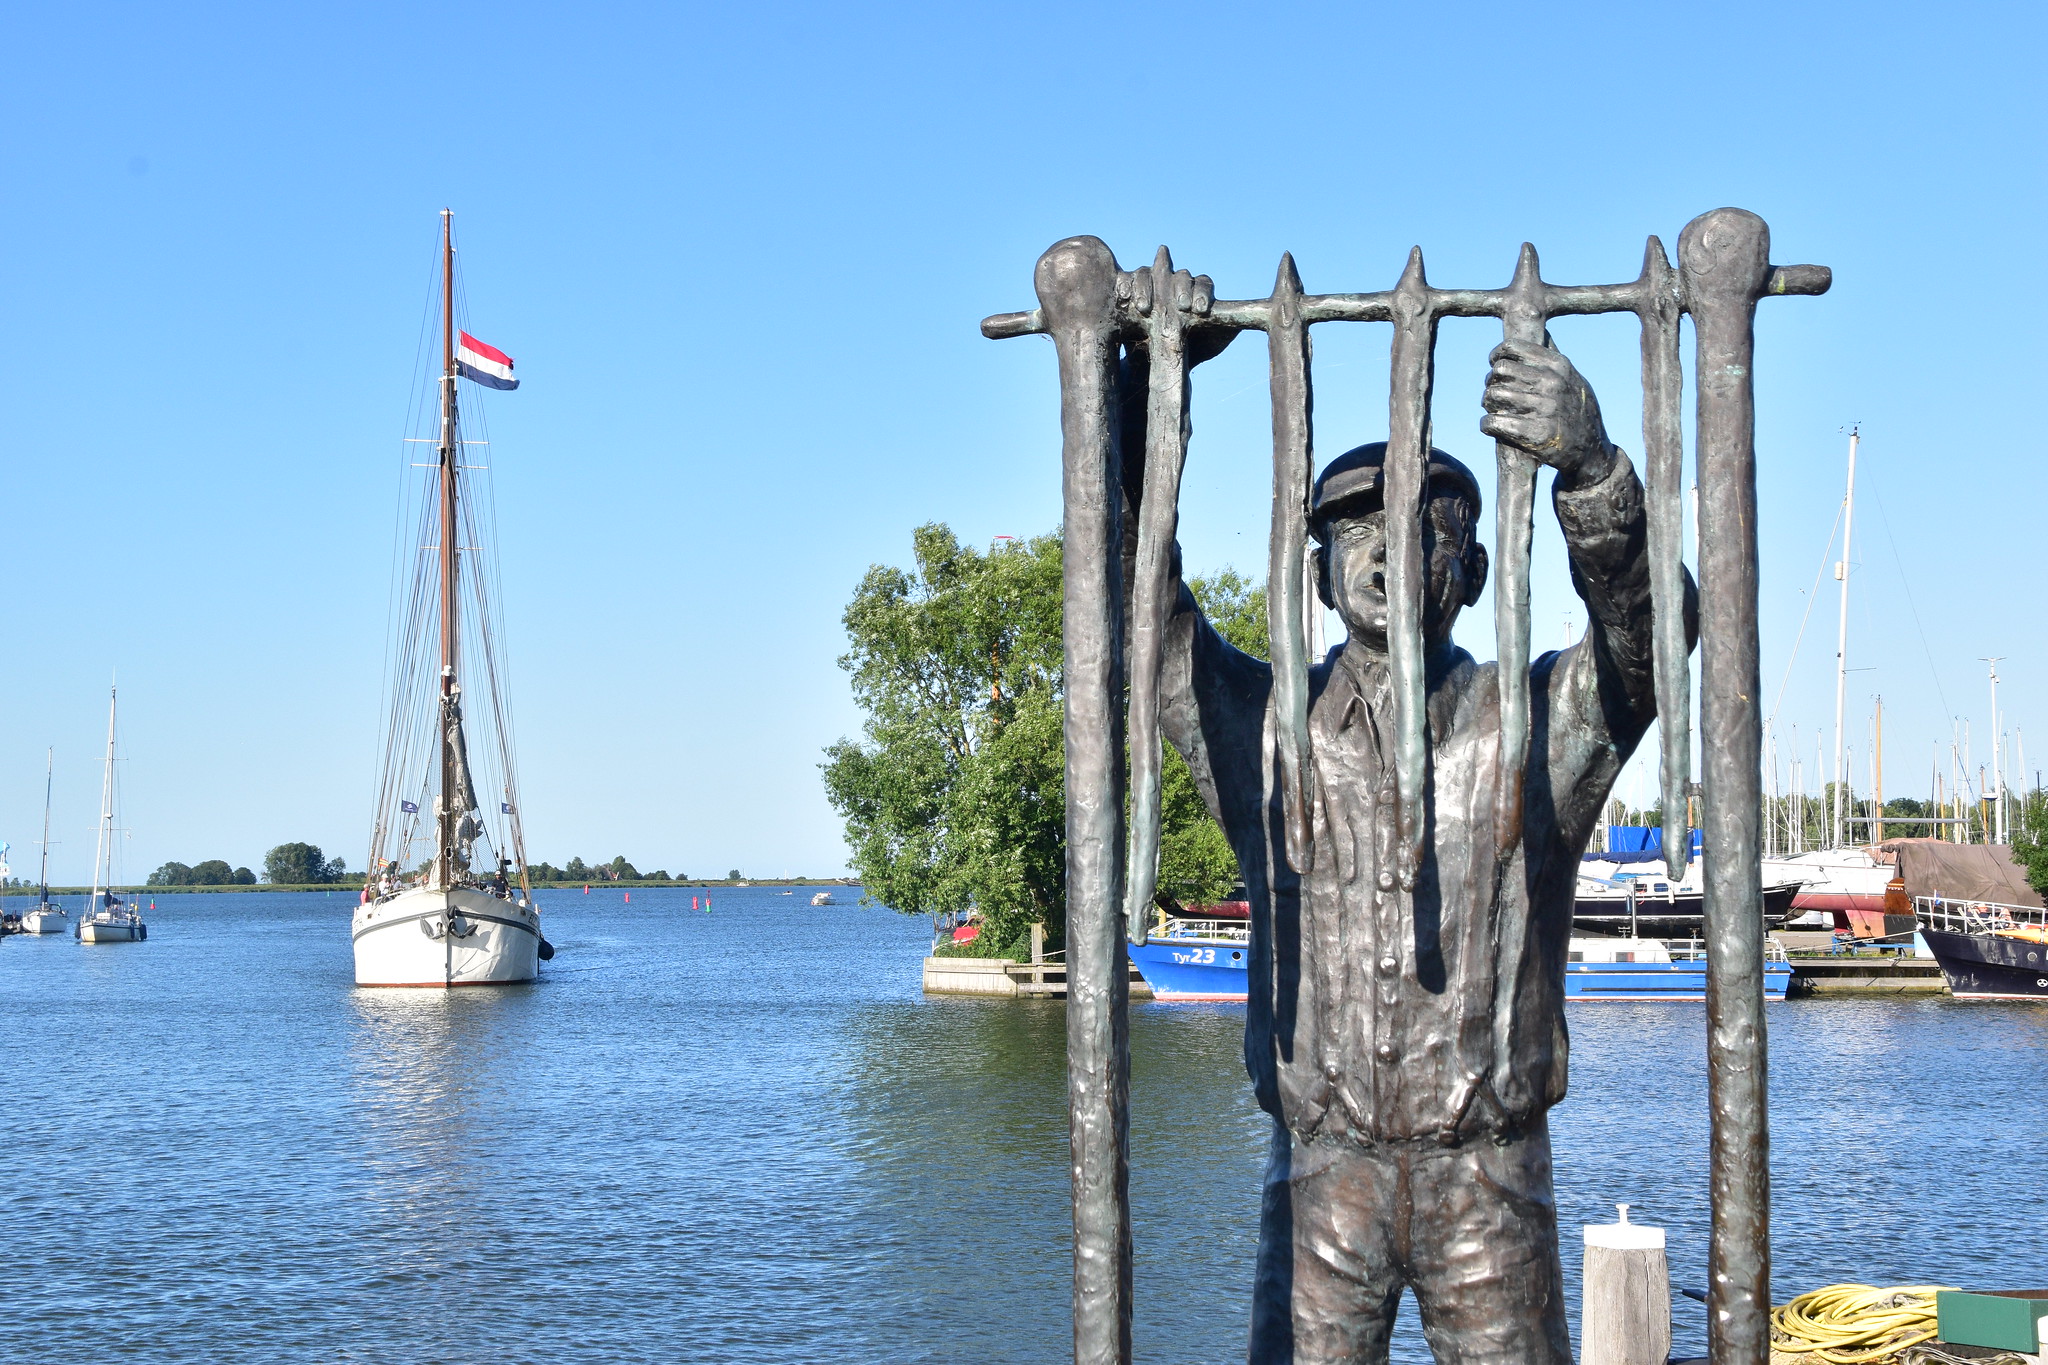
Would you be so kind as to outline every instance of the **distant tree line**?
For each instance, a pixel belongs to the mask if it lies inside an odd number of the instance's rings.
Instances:
[[[557,868],[548,863],[532,864],[527,869],[529,880],[538,883],[543,882],[654,881],[689,880],[686,873],[672,879],[665,869],[642,875],[622,854],[607,862],[588,864],[579,857],[572,857],[564,867]]]
[[[147,885],[155,887],[254,885],[258,878],[249,867],[232,868],[225,860],[213,859],[190,865],[175,861],[166,862],[149,875]]]

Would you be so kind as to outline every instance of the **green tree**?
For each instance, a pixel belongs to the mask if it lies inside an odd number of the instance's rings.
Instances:
[[[150,886],[182,886],[194,884],[193,879],[194,868],[182,863],[173,861],[162,865],[149,875],[146,884]]]
[[[233,883],[234,873],[228,863],[222,860],[215,859],[203,861],[191,867],[191,885],[210,886],[228,885]]]
[[[742,873],[736,868],[729,871],[726,879],[730,881],[736,882],[743,880]]]
[[[1187,905],[1223,899],[1239,880],[1238,862],[1220,826],[1210,817],[1188,766],[1179,753],[1168,744],[1161,775],[1161,808],[1160,891]],[[1189,587],[1209,620],[1226,641],[1242,651],[1262,659],[1268,655],[1267,594],[1263,585],[1255,585],[1236,571],[1228,569],[1189,580]]]
[[[279,885],[316,884],[334,880],[320,847],[304,843],[295,842],[282,844],[271,849],[265,856],[265,876],[270,883]],[[337,874],[341,865],[338,860],[333,866]]]
[[[867,716],[862,740],[844,739],[829,748],[822,766],[827,795],[841,815],[867,897],[913,915],[979,911],[991,953],[1020,952],[1033,922],[1043,922],[1053,942],[1063,942],[1065,887],[1060,538],[1050,534],[984,551],[961,544],[947,527],[932,523],[913,533],[913,569],[877,564],[868,571],[843,616],[851,649],[840,661]],[[1228,891],[1238,872],[1225,840],[1203,808],[1186,765],[1169,751],[1162,783],[1162,886],[1181,899],[1212,899]],[[1264,652],[1263,594],[1234,574],[1190,585],[1217,603],[1220,626]]]
[[[254,872],[246,867],[239,867],[234,870],[231,880],[234,885],[253,885],[257,883],[257,878]]]
[[[607,870],[610,879],[616,881],[632,881],[641,880],[641,876],[633,866],[623,855],[617,855],[609,864]]]
[[[2011,847],[2014,859],[2025,872],[2028,880],[2036,891],[2048,897],[2048,791],[2037,789],[2027,793],[2015,804],[2009,819],[2013,827]]]
[[[590,868],[578,857],[572,857],[565,866],[562,873],[562,878],[567,881],[578,882],[590,880],[593,874]]]

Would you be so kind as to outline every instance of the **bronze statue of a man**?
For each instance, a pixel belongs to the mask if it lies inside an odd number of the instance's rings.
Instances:
[[[1429,846],[1412,893],[1399,890],[1381,477],[1384,445],[1364,445],[1334,460],[1315,482],[1310,506],[1321,599],[1344,620],[1349,638],[1311,672],[1312,835],[1305,873],[1287,866],[1272,746],[1264,730],[1272,670],[1219,637],[1183,586],[1167,637],[1161,728],[1183,755],[1237,853],[1254,909],[1246,1058],[1260,1104],[1277,1120],[1264,1191],[1250,1346],[1251,1362],[1383,1362],[1402,1288],[1412,1288],[1438,1362],[1569,1365],[1546,1111],[1566,1093],[1563,979],[1577,868],[1613,781],[1653,718],[1651,602],[1642,488],[1629,459],[1608,440],[1594,393],[1566,358],[1545,346],[1505,343],[1493,353],[1480,428],[1555,470],[1555,508],[1591,627],[1576,645],[1536,660],[1522,840],[1496,848],[1493,815],[1499,769],[1497,665],[1479,665],[1450,639],[1454,621],[1483,591],[1489,560],[1476,535],[1482,496],[1469,469],[1433,450],[1424,531]]]

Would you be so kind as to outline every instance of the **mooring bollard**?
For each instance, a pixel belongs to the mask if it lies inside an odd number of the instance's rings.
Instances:
[[[1665,1365],[1671,1353],[1670,1287],[1663,1229],[1628,1222],[1628,1204],[1618,1204],[1618,1222],[1584,1226],[1585,1253],[1582,1280],[1581,1365]]]

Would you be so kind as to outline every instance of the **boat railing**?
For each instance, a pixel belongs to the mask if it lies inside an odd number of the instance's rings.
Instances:
[[[2048,933],[2048,910],[1988,901],[1948,898],[1935,895],[1914,897],[1916,917],[1921,926],[1943,932],[1963,934],[1994,934],[2021,931]]]
[[[1154,937],[1166,940],[1198,940],[1208,942],[1248,943],[1250,939],[1250,926],[1242,921],[1228,921],[1212,919],[1187,919],[1175,918]]]
[[[1704,962],[1708,956],[1705,942],[1699,938],[1680,940],[1663,940],[1672,962]],[[1782,943],[1774,937],[1766,935],[1764,942],[1764,957],[1767,962],[1790,962]]]

